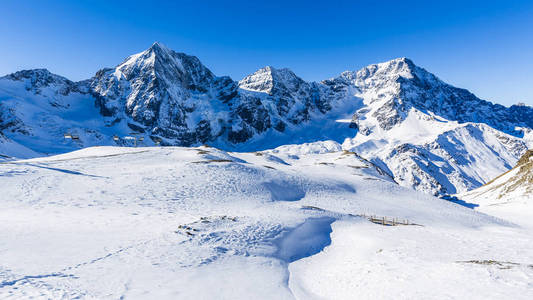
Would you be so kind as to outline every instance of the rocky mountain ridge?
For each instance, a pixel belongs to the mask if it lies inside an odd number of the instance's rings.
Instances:
[[[134,133],[145,138],[144,144],[180,145],[188,146],[208,143],[229,150],[261,150],[287,144],[334,139],[346,150],[355,151],[389,172],[401,184],[435,194],[455,193],[477,187],[490,179],[493,174],[513,165],[531,142],[527,137],[533,127],[533,108],[524,105],[507,107],[482,100],[467,91],[447,84],[405,57],[369,66],[357,71],[347,71],[334,78],[318,82],[306,82],[288,69],[265,67],[237,82],[226,76],[216,76],[195,57],[174,51],[159,43],[154,43],[149,49],[129,57],[116,67],[102,69],[91,79],[76,83],[42,69],[22,71],[0,78],[0,131],[3,136],[0,152],[5,155],[22,157],[20,147],[27,148],[26,153],[59,153],[91,145],[128,145],[128,140],[113,141],[114,134],[121,137]],[[63,139],[64,132],[72,132],[81,137],[76,141]],[[490,160],[491,167],[484,171],[479,159]],[[478,158],[470,151],[482,151]],[[480,147],[468,149],[472,143]]]

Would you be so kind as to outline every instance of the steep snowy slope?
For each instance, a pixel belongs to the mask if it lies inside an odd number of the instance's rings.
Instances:
[[[37,157],[41,155],[35,152],[30,149],[23,146],[7,138],[0,132],[0,161],[7,160],[13,160],[19,158],[26,158]]]
[[[463,194],[457,195],[457,198],[478,205],[478,210],[490,212],[495,215],[502,216],[512,219],[515,218],[519,221],[528,224],[533,225],[531,221],[531,212],[533,209],[533,150],[528,150],[520,159],[514,168],[500,175],[481,187]]]
[[[342,147],[357,152],[389,170],[400,184],[434,194],[449,194],[461,192],[478,187],[512,166],[533,141],[523,137],[533,125],[533,108],[526,106],[514,106],[507,108],[477,98],[466,90],[456,88],[446,84],[427,71],[414,65],[409,59],[401,58],[384,63],[370,66],[356,72],[345,72],[339,77],[323,83],[338,86],[344,89],[353,86],[357,87],[355,96],[364,99],[364,106],[355,113],[352,120],[360,130],[354,138],[346,140]],[[525,128],[517,131],[517,127]]]
[[[226,150],[247,151],[270,149],[286,144],[331,140],[341,143],[345,150],[357,152],[390,174],[402,185],[436,195],[459,193],[478,187],[512,166],[526,149],[533,146],[533,108],[523,105],[506,107],[478,99],[468,91],[450,86],[405,57],[343,73],[339,77],[319,82],[305,82],[290,70],[265,67],[237,82],[226,76],[217,77],[195,57],[174,51],[156,42],[149,49],[129,57],[114,68],[101,69],[92,79],[75,83],[44,70],[22,71],[0,78],[0,131],[3,135],[0,145],[1,154],[23,158],[38,155],[61,153],[93,145],[131,145],[131,141],[123,138],[132,134],[143,139],[143,145],[194,145],[209,144]],[[65,133],[76,135],[80,139],[72,140],[62,138]],[[113,135],[121,138],[115,142]]]
[[[483,123],[460,123],[446,120],[436,121],[420,111],[412,109],[405,121],[387,131],[374,133],[366,136],[361,134],[352,139],[348,139],[344,142],[343,147],[361,154],[389,171],[400,184],[434,194],[449,194],[463,192],[480,186],[512,166],[520,156],[528,147],[528,141],[494,129]]]
[[[533,295],[529,284],[533,278],[533,269],[528,265],[533,259],[532,234],[505,221],[399,186],[370,163],[351,153],[342,150],[338,143],[329,142],[284,146],[273,150],[245,153],[227,152],[212,148],[146,147],[142,148],[94,147],[56,156],[0,163],[0,298],[109,299],[132,298],[183,299],[307,299],[318,297],[333,299],[349,299],[356,295],[381,299],[393,297],[402,299],[437,297],[483,299],[505,295],[514,299],[528,299]],[[372,223],[357,215],[362,213],[406,219],[423,226],[384,226]]]
[[[154,43],[148,50],[131,56],[115,68],[100,70],[91,81],[91,92],[96,97],[98,106],[110,125],[125,120],[131,129],[140,132],[147,132],[151,135],[157,135],[171,140],[173,144],[187,145],[201,143],[211,140],[222,133],[223,125],[230,118],[227,101],[236,95],[236,85],[227,77],[217,77],[195,57],[173,51],[158,43]]]
[[[21,158],[47,154],[66,152],[92,145],[111,144],[113,133],[123,133],[126,129],[110,129],[104,126],[104,120],[94,105],[94,98],[89,95],[86,82],[74,83],[62,77],[55,75],[44,69],[22,71],[0,78],[0,131],[3,135],[4,142],[0,142],[2,154]],[[78,136],[80,140],[64,139],[66,133]]]

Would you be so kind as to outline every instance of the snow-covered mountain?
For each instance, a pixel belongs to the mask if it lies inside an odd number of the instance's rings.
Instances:
[[[4,138],[0,143],[0,149],[2,154],[21,158],[39,155],[65,152],[87,146],[108,143],[108,138],[113,132],[103,124],[104,119],[95,106],[94,98],[90,95],[87,81],[75,83],[43,69],[36,69],[17,72],[0,78],[0,132]],[[79,135],[79,141],[64,140],[63,135],[69,133]]]
[[[445,83],[424,69],[417,66],[410,60],[406,58],[400,58],[384,63],[371,65],[356,72],[344,72],[337,78],[323,83],[344,86],[355,86],[360,89],[362,98],[370,109],[370,115],[363,108],[362,113],[375,119],[380,129],[389,130],[407,119],[409,112],[414,109],[424,112],[431,116],[437,116],[451,121],[484,123],[503,132],[521,134],[515,130],[516,126],[533,128],[533,113],[532,107],[517,105],[508,108],[479,99],[467,90],[454,87]],[[374,129],[372,124],[362,121],[360,125],[364,131]]]
[[[505,170],[511,167],[527,148],[528,141],[521,138],[533,125],[533,108],[526,106],[513,106],[508,108],[479,99],[467,91],[448,85],[427,71],[414,65],[409,59],[403,58],[369,66],[356,72],[345,72],[339,77],[324,83],[352,90],[354,86],[358,89],[355,96],[363,99],[364,105],[354,114],[353,121],[360,130],[354,138],[345,140],[343,147],[355,151],[388,169],[400,184],[435,194],[442,194],[462,192],[479,186]],[[522,127],[524,132],[515,130]]]
[[[475,196],[489,186],[491,195],[523,196],[523,200],[484,204],[477,198],[440,199],[427,194],[460,193],[480,186],[511,167],[533,142],[532,107],[514,106],[508,108],[480,100],[468,92],[448,85],[404,58],[344,73],[337,78],[308,83],[287,69],[265,67],[237,82],[228,77],[217,77],[198,58],[171,50],[158,43],[115,67],[101,70],[93,78],[76,83],[42,69],[22,71],[0,78],[0,299],[48,298],[47,299],[351,299],[510,298],[533,299],[533,223],[531,221],[531,152],[526,153],[515,168],[472,193]],[[150,146],[159,141],[164,147],[131,147],[134,135],[141,146]]]
[[[366,67],[358,71],[347,71],[337,77],[319,82],[306,82],[289,70],[265,67],[237,82],[226,76],[217,77],[195,57],[174,51],[156,42],[147,50],[131,56],[114,68],[101,69],[93,78],[75,83],[42,69],[22,71],[0,78],[0,153],[6,156],[31,157],[37,154],[60,153],[93,145],[128,145],[132,142],[122,138],[133,133],[143,138],[146,146],[160,140],[162,145],[189,145],[210,144],[223,149],[245,151],[268,149],[282,145],[334,139],[346,150],[357,152],[391,174],[399,184],[434,194],[443,194],[463,192],[481,185],[513,165],[532,142],[533,108],[526,106],[505,107],[479,99],[466,90],[450,86],[405,57]],[[63,139],[63,133],[79,135],[77,140]],[[117,141],[112,140],[115,135],[121,138]]]
[[[96,103],[108,125],[124,122],[133,130],[139,132],[146,132],[150,135],[163,137],[173,144],[188,145],[202,143],[212,140],[224,132],[224,124],[228,122],[230,110],[226,101],[231,99],[236,93],[236,84],[227,77],[217,77],[195,57],[173,51],[155,42],[148,50],[129,57],[121,64],[114,68],[100,70],[90,82],[91,93],[96,99]]]

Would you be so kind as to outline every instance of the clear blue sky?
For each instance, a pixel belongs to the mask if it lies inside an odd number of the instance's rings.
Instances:
[[[185,1],[105,1],[57,0],[37,1],[3,0],[0,7],[0,74],[7,74],[21,69],[42,67],[73,80],[89,79],[99,68],[115,66],[129,55],[146,49],[156,40],[175,50],[198,56],[216,75],[228,75],[237,80],[263,66],[288,67],[305,80],[319,80],[335,76],[345,70],[355,70],[369,64],[405,56],[450,83],[470,90],[482,98],[507,105],[521,101],[533,106],[533,0],[481,1],[383,1],[276,1],[209,1],[205,0]]]

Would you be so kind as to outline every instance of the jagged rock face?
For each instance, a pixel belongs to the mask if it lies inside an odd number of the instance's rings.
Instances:
[[[478,98],[467,90],[454,87],[443,82],[434,75],[417,66],[410,60],[406,58],[400,58],[385,63],[368,66],[356,72],[345,72],[334,81],[356,86],[361,92],[360,96],[364,98],[367,105],[372,108],[371,116],[377,119],[379,127],[384,130],[389,130],[396,125],[405,120],[410,109],[414,108],[423,112],[430,112],[451,121],[484,123],[494,128],[516,135],[520,134],[514,130],[516,126],[533,127],[533,108],[526,106],[513,106],[509,108],[482,100]]]
[[[272,127],[271,119],[268,111],[264,106],[259,97],[252,97],[242,96],[239,98],[240,102],[236,107],[232,115],[232,126],[228,134],[228,140],[233,143],[241,143],[245,142],[251,138],[257,133],[261,133]]]
[[[131,117],[137,124],[129,124],[135,131],[147,131],[154,135],[159,135],[168,139],[170,143],[185,145],[207,142],[220,134],[222,129],[219,125],[220,120],[226,121],[228,111],[227,102],[236,96],[237,86],[227,77],[217,77],[195,57],[173,51],[155,42],[152,47],[141,53],[131,56],[114,69],[103,69],[92,79],[91,86],[92,93],[97,99],[97,104],[101,107],[101,111],[105,116],[117,118]],[[207,111],[201,111],[205,108],[211,108]],[[217,107],[219,111],[215,111],[213,106]]]
[[[326,105],[319,100],[322,98],[317,83],[308,83],[301,79],[288,69],[277,69],[269,66],[259,70],[253,74],[246,77],[239,82],[239,86],[243,91],[240,93],[247,98],[259,98],[265,107],[270,112],[271,118],[270,123],[274,125],[276,130],[283,131],[288,123],[296,125],[304,122],[309,121],[311,110],[317,109],[323,113],[330,109]]]
[[[62,95],[67,95],[72,92],[86,92],[83,84],[77,84],[63,77],[51,73],[46,69],[36,69],[32,70],[23,70],[8,75],[4,77],[5,79],[24,82],[26,90],[36,94],[41,94],[44,89],[51,86],[60,87],[54,91]]]
[[[233,143],[241,143],[268,130],[274,130],[278,132],[283,132],[288,128],[292,128],[309,122],[313,113],[324,114],[329,111],[331,107],[327,93],[330,89],[320,84],[306,82],[287,69],[277,69],[269,66],[259,70],[253,74],[246,77],[238,83],[239,92],[234,101],[234,116],[231,129],[228,135],[228,140]]]
[[[6,106],[0,103],[0,135],[5,131],[9,131],[13,133],[30,134],[25,127],[23,122],[16,116],[14,108]]]
[[[533,156],[533,150],[527,150],[521,157],[517,163],[516,167],[517,166],[518,166],[529,163],[533,160],[532,158]]]
[[[452,194],[464,192],[480,186],[504,170],[511,168],[513,163],[527,148],[526,143],[520,139],[503,133],[482,124],[466,124],[440,134],[433,140],[426,143],[418,144],[404,143],[377,155],[387,166],[397,182],[406,187],[412,187],[418,190],[437,195]]]

